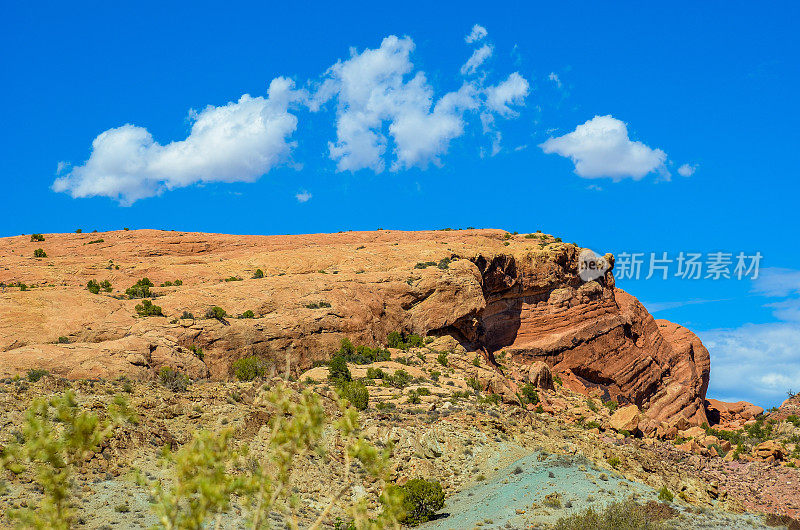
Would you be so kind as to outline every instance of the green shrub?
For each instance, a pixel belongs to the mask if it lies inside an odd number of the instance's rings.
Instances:
[[[113,289],[112,285],[109,280],[105,280],[101,282],[100,281],[99,287],[105,292],[111,292]]]
[[[213,306],[206,311],[206,318],[211,319],[216,319],[222,321],[228,316],[225,310],[218,306]]]
[[[447,352],[440,352],[437,356],[437,360],[439,364],[447,368],[448,364]]]
[[[231,282],[242,281],[244,280],[240,277],[236,276],[231,276],[229,277],[224,279],[225,282]]]
[[[165,281],[159,286],[164,287],[171,287],[173,286],[173,282],[169,281]]]
[[[414,390],[410,390],[408,394],[408,397],[407,402],[410,404],[420,404],[421,402],[420,396],[419,396],[418,392]]]
[[[96,280],[92,279],[87,284],[87,289],[93,294],[99,294],[100,290],[100,286],[98,282]]]
[[[431,371],[430,373],[430,377],[432,381],[437,382],[439,381],[441,374],[441,372],[437,371]]]
[[[618,409],[619,405],[617,401],[613,400],[610,400],[603,403],[605,407],[609,408],[608,409],[612,414]]]
[[[476,392],[480,392],[481,390],[481,385],[479,381],[476,377],[469,377],[466,381],[467,386],[471,388]]]
[[[190,345],[189,349],[194,355],[196,357],[202,361],[204,360],[204,351],[200,348],[195,345]]]
[[[169,367],[163,366],[158,373],[158,380],[161,385],[174,392],[181,392],[186,391],[190,383],[188,376]]]
[[[426,387],[422,387],[417,389],[417,394],[420,396],[430,396],[431,394],[430,390]]]
[[[673,501],[674,497],[668,488],[664,485],[658,492],[658,498],[660,501],[671,502]]]
[[[262,378],[266,375],[268,367],[268,363],[264,360],[256,356],[249,356],[235,360],[232,364],[232,370],[237,380],[242,381],[251,381],[257,378]]]
[[[368,367],[366,374],[367,379],[384,379],[386,374],[379,368]]]
[[[141,304],[137,304],[135,307],[136,312],[141,316],[145,317],[152,316],[164,316],[163,312],[161,307],[153,304],[151,300],[144,299]]]
[[[403,389],[410,384],[412,378],[410,374],[406,371],[402,369],[398,369],[393,375],[385,377],[385,381],[390,385],[399,389]]]
[[[260,268],[256,270],[253,276],[254,279],[260,279],[264,277],[264,273],[262,269],[260,269]]]
[[[359,410],[365,410],[368,408],[369,398],[369,392],[365,385],[359,381],[343,381],[339,387],[339,392],[342,397],[347,399],[351,404],[354,407]]]
[[[305,305],[306,308],[311,309],[329,308],[332,307],[331,304],[325,301],[319,301],[321,302],[316,302],[310,303]]]
[[[615,469],[618,468],[621,463],[621,459],[619,457],[615,456],[611,456],[608,460],[609,465],[611,465],[611,467]]]
[[[79,233],[78,234],[82,233],[82,229],[78,228],[79,229],[76,229],[75,233]]]
[[[391,348],[400,348],[403,343],[402,336],[399,332],[395,331],[391,331],[387,336],[387,346]]]
[[[41,234],[32,234],[30,240],[32,242],[41,242],[45,241],[45,237]]]
[[[183,284],[182,280],[178,279],[179,280],[175,280],[173,283],[174,286],[182,286]]]
[[[437,263],[433,261],[430,261],[426,262],[419,262],[413,267],[416,269],[424,269],[431,266],[435,266],[438,264]]]
[[[405,351],[412,347],[419,347],[423,346],[424,342],[423,338],[417,334],[407,334],[396,331],[392,331],[387,336],[387,347],[401,349]]]
[[[410,480],[400,488],[403,494],[403,506],[405,513],[405,517],[400,521],[407,525],[416,526],[430,520],[444,505],[444,494],[441,486],[438,481],[430,481],[420,478]]]
[[[49,371],[42,369],[29,369],[26,376],[29,382],[37,382],[43,377],[49,375]]]
[[[181,319],[193,319],[195,318],[193,314],[192,313],[187,311],[183,311],[182,316],[181,314]]]
[[[104,241],[104,239],[100,238],[102,239],[92,240],[87,243],[88,244],[92,244],[103,243]]]
[[[328,364],[329,372],[329,380],[336,382],[347,382],[352,380],[351,374],[347,366],[347,362],[344,356],[338,355],[334,355]]]
[[[148,298],[153,296],[149,288],[155,285],[146,277],[136,282],[132,287],[126,289],[126,294],[130,299],[139,298]]]
[[[438,262],[437,267],[440,269],[448,269],[450,264],[451,260],[450,258],[444,258]]]
[[[60,344],[68,344],[70,341],[68,337],[64,336],[59,336],[57,342]]]
[[[530,404],[535,405],[539,403],[539,399],[538,392],[535,386],[530,383],[526,383],[521,390],[521,393],[524,400],[525,404]]]
[[[46,258],[47,256],[46,252],[43,249],[39,248],[35,250],[33,254],[35,258]]]
[[[251,310],[247,310],[240,315],[240,318],[245,319],[251,319],[255,318],[255,313]]]

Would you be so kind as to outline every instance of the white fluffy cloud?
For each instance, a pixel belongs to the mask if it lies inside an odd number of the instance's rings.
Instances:
[[[789,323],[777,323],[773,324],[748,324],[736,329],[716,330],[699,333],[700,338],[711,353],[712,376],[709,391],[709,396],[728,401],[745,400],[768,406],[779,404],[786,396],[786,391],[793,385],[796,392],[800,386],[800,352],[797,347],[800,342],[800,326]]]
[[[74,167],[65,175],[56,179],[52,186],[54,191],[69,193],[73,198],[99,196],[115,198],[125,204],[169,190],[201,182],[252,182],[284,160],[292,147],[290,139],[297,125],[297,118],[287,110],[289,103],[297,97],[291,80],[278,78],[271,82],[266,98],[243,95],[239,100],[220,107],[209,106],[193,115],[193,125],[187,139],[163,145],[156,142],[146,129],[129,124],[103,132],[93,141],[91,157],[82,165]]]
[[[298,192],[295,196],[295,197],[298,202],[303,203],[307,202],[312,198],[312,194],[305,190]]]
[[[690,177],[695,173],[696,169],[696,165],[687,164],[683,164],[677,169],[678,174],[684,177]]]
[[[487,36],[488,32],[482,25],[475,24],[472,29],[469,35],[464,38],[467,43],[473,43],[479,41]]]
[[[461,75],[468,75],[476,73],[477,69],[488,59],[492,56],[493,50],[492,46],[488,45],[484,45],[477,49],[476,49],[461,69]]]
[[[493,113],[511,118],[517,115],[511,107],[522,105],[528,93],[528,82],[516,72],[497,85],[485,85],[486,74],[461,81],[460,88],[437,97],[424,72],[417,70],[411,61],[414,44],[411,39],[388,36],[377,49],[351,50],[351,56],[331,66],[313,90],[295,90],[293,81],[282,77],[272,80],[266,97],[242,96],[238,101],[190,112],[192,127],[187,138],[166,144],[158,143],[146,128],[129,124],[105,131],[94,139],[89,160],[74,167],[61,162],[52,189],[76,197],[106,196],[127,204],[173,189],[200,183],[219,182],[252,182],[288,160],[295,143],[291,138],[298,127],[297,111],[304,106],[315,112],[332,100],[336,102],[335,122],[336,140],[329,142],[329,154],[339,171],[370,170],[381,173],[388,163],[393,171],[414,167],[425,168],[432,164],[440,165],[453,140],[463,135],[471,117],[490,116],[489,122],[494,125]],[[492,54],[492,45],[486,44],[476,50],[464,66],[464,74],[472,76]],[[476,25],[467,40],[472,43],[486,38],[486,29]],[[493,129],[485,133],[494,141],[492,152],[498,152],[500,133]],[[311,195],[297,194],[298,201],[305,202]]]
[[[663,150],[651,148],[641,142],[630,140],[626,123],[609,116],[597,116],[581,125],[577,126],[574,131],[562,136],[550,139],[539,145],[546,154],[555,153],[571,159],[575,166],[575,174],[585,178],[609,177],[615,180],[626,178],[640,179],[652,172],[658,172],[665,177],[669,176],[665,166],[667,155]]]
[[[439,165],[452,140],[464,135],[465,115],[468,111],[489,111],[511,116],[515,114],[508,105],[522,105],[528,90],[528,82],[516,72],[499,85],[484,87],[481,81],[465,81],[459,89],[435,99],[433,90],[423,72],[415,70],[410,58],[415,45],[411,39],[391,36],[384,39],[379,48],[352,54],[348,60],[339,62],[330,68],[324,81],[312,96],[310,105],[313,111],[335,98],[337,102],[336,123],[337,141],[329,144],[330,157],[337,162],[338,171],[356,171],[367,168],[379,173],[385,169],[385,156],[390,142],[384,131],[385,127],[394,144],[392,171],[413,167],[425,168],[430,164]]]

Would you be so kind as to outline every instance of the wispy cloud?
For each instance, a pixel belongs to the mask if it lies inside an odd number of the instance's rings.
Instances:
[[[298,192],[295,196],[296,200],[300,203],[304,203],[309,201],[312,197],[312,194],[305,190]]]
[[[712,374],[709,391],[710,397],[718,396],[725,399],[742,399],[768,406],[779,404],[786,396],[786,391],[794,384],[796,388],[800,379],[800,350],[796,347],[800,342],[800,325],[786,323],[773,324],[748,324],[738,328],[706,331],[697,333],[711,354]]]

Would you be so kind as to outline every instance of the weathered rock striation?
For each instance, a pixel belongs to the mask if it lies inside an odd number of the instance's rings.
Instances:
[[[638,427],[647,433],[663,422],[683,416],[695,425],[706,421],[705,397],[710,371],[708,352],[692,332],[676,324],[655,320],[634,297],[615,288],[611,272],[589,283],[578,277],[578,247],[538,234],[513,236],[499,230],[404,232],[391,230],[291,236],[244,236],[140,230],[85,234],[45,234],[45,242],[30,242],[28,235],[0,239],[0,283],[36,285],[26,291],[6,286],[0,294],[0,376],[10,376],[37,367],[71,378],[150,377],[161,366],[173,366],[195,377],[227,378],[233,360],[250,354],[270,359],[278,369],[299,372],[330,356],[344,336],[357,344],[380,345],[393,330],[435,335],[452,335],[466,347],[481,352],[491,361],[499,351],[526,365],[543,360],[569,387],[640,407],[644,413]],[[124,299],[124,290],[145,276],[156,285],[181,279],[183,285],[152,288],[166,317],[139,317],[133,307],[141,301]],[[91,294],[85,287],[90,279],[111,281],[112,293]],[[203,317],[210,306],[220,306],[231,316],[221,320]],[[33,249],[45,248],[48,258],[33,258]],[[192,346],[204,349],[203,360],[191,353]],[[249,309],[256,318],[236,318]],[[255,270],[262,269],[264,278],[253,278]]]

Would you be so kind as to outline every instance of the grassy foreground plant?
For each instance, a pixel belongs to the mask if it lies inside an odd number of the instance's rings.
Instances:
[[[234,450],[230,430],[215,434],[203,432],[173,455],[168,455],[167,462],[174,468],[172,484],[153,483],[154,508],[166,529],[199,529],[214,521],[213,527],[222,527],[221,518],[230,505],[232,495],[236,495],[250,511],[250,521],[246,528],[259,529],[270,527],[270,512],[280,512],[289,528],[299,528],[298,516],[299,500],[293,492],[292,474],[298,462],[310,453],[323,454],[326,447],[332,447],[322,439],[328,425],[334,429],[333,451],[341,452],[344,459],[343,474],[328,499],[320,499],[324,507],[318,517],[306,528],[319,529],[328,521],[333,507],[343,499],[350,498],[355,487],[360,484],[362,473],[378,481],[384,487],[379,499],[383,509],[380,514],[369,514],[365,497],[347,507],[347,514],[355,529],[399,528],[399,520],[403,513],[403,496],[400,488],[390,483],[389,448],[380,450],[361,435],[357,411],[343,399],[338,402],[340,418],[332,420],[323,407],[318,395],[309,390],[299,394],[280,384],[271,391],[263,391],[255,397],[254,404],[272,411],[269,434],[262,454],[248,454],[248,466],[241,465],[247,450]]]
[[[113,434],[115,427],[126,421],[132,421],[134,417],[123,398],[118,397],[105,410],[102,418],[78,405],[75,394],[72,390],[67,390],[63,394],[35,400],[28,409],[22,429],[21,441],[14,442],[5,447],[0,456],[0,466],[16,476],[29,471],[42,493],[38,506],[9,511],[9,515],[25,528],[48,529],[66,529],[71,527],[75,515],[71,505],[72,489],[71,481],[75,469],[93,453],[97,452],[101,443]]]

